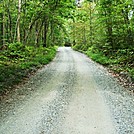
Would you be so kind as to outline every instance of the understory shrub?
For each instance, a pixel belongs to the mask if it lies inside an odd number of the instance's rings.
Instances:
[[[4,50],[1,50],[0,55],[0,94],[5,92],[9,89],[11,89],[8,87],[12,87],[15,84],[19,83],[25,77],[26,77],[29,72],[32,71],[33,68],[40,67],[45,64],[49,63],[54,57],[56,53],[56,47],[53,47],[45,48],[41,46],[42,47],[37,47],[24,45],[20,43],[12,43],[5,46]]]

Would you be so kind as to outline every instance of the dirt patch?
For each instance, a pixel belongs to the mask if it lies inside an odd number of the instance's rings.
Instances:
[[[130,77],[128,73],[124,72],[122,72],[118,73],[109,68],[108,67],[108,71],[115,79],[116,77],[116,79],[121,86],[122,86],[129,91],[133,92],[134,94],[134,82],[131,77]]]

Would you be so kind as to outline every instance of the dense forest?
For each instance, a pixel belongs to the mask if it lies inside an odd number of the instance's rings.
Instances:
[[[119,73],[123,71],[128,73],[133,80],[134,78],[134,61],[133,63],[134,55],[134,18],[133,14],[134,2],[131,0],[86,0],[82,2],[78,0],[31,0],[4,0],[0,2],[0,92],[5,92],[7,88],[9,88],[16,83],[20,82],[24,77],[28,75],[29,71],[33,71],[36,68],[47,63],[53,59],[56,53],[56,46],[72,45],[75,50],[81,51],[85,53],[94,60],[104,65],[107,65]]]
[[[19,82],[32,71],[32,72],[42,65],[46,64],[54,58],[56,51],[57,46],[64,44],[68,38],[67,27],[67,19],[71,16],[71,12],[76,8],[74,0],[66,0],[60,1],[62,0],[4,0],[0,2],[0,92],[5,92],[15,84]]]
[[[89,57],[98,62],[109,67],[113,70],[120,74],[126,76],[124,77],[129,77],[129,82],[130,82],[134,81],[134,17],[133,13],[134,5],[134,1],[132,0],[87,0],[75,10],[75,18],[73,22],[72,23],[72,29],[71,36],[74,43],[74,49],[81,51],[87,54]]]

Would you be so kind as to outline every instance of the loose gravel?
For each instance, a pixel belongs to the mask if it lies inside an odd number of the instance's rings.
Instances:
[[[117,82],[108,72],[104,67],[96,63],[91,60],[85,55],[74,51],[70,48],[62,47],[58,49],[58,53],[56,57],[52,63],[39,70],[26,84],[20,87],[16,88],[15,92],[4,99],[0,103],[0,134],[134,134],[134,97],[132,93],[127,91],[117,83]]]
[[[98,84],[98,90],[103,96],[105,100],[105,101],[110,108],[111,113],[114,119],[115,124],[118,134],[134,134],[134,95],[132,91],[127,90],[120,85],[119,84],[117,80],[110,74],[109,73],[107,69],[102,66],[98,64],[93,62],[94,61],[90,61],[89,64],[89,68],[90,66],[93,74],[94,74],[94,81],[95,79],[97,86]],[[92,69],[93,66],[94,69]]]

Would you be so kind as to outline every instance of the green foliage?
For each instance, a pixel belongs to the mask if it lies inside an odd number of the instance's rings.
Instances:
[[[79,51],[83,51],[82,47],[85,45],[78,45],[78,44],[74,46],[73,49]]]
[[[90,58],[99,63],[104,65],[108,65],[110,63],[110,59],[104,55],[104,54],[100,52],[99,52],[94,53],[96,52],[93,50],[93,47],[92,47],[88,49],[86,53]]]
[[[118,72],[120,72],[124,71],[129,73],[131,77],[134,77],[133,69],[134,65],[134,35],[134,29],[133,27],[134,23],[133,6],[134,2],[131,0],[126,1],[108,0],[102,0],[98,1],[85,1],[85,2],[82,6],[77,12],[75,17],[75,21],[72,22],[72,40],[75,40],[74,49],[85,53],[92,59],[101,64],[106,65],[110,67],[114,70]],[[87,18],[83,20],[82,16],[80,16],[84,13]]]
[[[26,52],[25,46],[20,43],[16,42],[18,43],[12,43],[7,45],[7,47],[5,51],[3,51],[3,54],[9,58],[15,59],[19,58],[23,58],[25,56],[25,52]]]
[[[16,42],[18,33],[17,30],[19,26],[20,30],[20,36],[21,41],[18,42],[23,42],[23,44],[40,46],[38,45],[43,44],[45,45],[43,46],[53,46],[53,44],[60,45],[62,40],[64,43],[64,39],[67,35],[67,30],[65,24],[68,20],[68,19],[73,17],[73,11],[75,8],[74,4],[74,0],[64,1],[59,1],[61,0],[55,1],[50,1],[43,0],[45,1],[39,0],[32,1],[26,0],[21,2],[20,18],[20,22],[18,19],[18,1],[12,0],[13,1],[6,0],[0,2],[0,46],[9,43]]]
[[[23,70],[18,66],[14,64],[11,64],[7,66],[7,65],[0,64],[0,94],[5,92],[8,91],[9,91],[10,87],[11,87],[15,84],[16,84],[22,81],[23,78],[26,77],[27,73],[28,75],[28,70]]]
[[[56,47],[44,48],[42,47],[36,48],[32,46],[27,46],[20,43],[10,43],[12,44],[8,44],[5,50],[3,50],[0,54],[0,93],[2,93],[11,88],[8,87],[12,86],[11,87],[15,84],[19,83],[23,78],[27,76],[27,74],[33,70],[35,68],[40,67],[45,64],[49,63],[54,57],[56,53]]]

